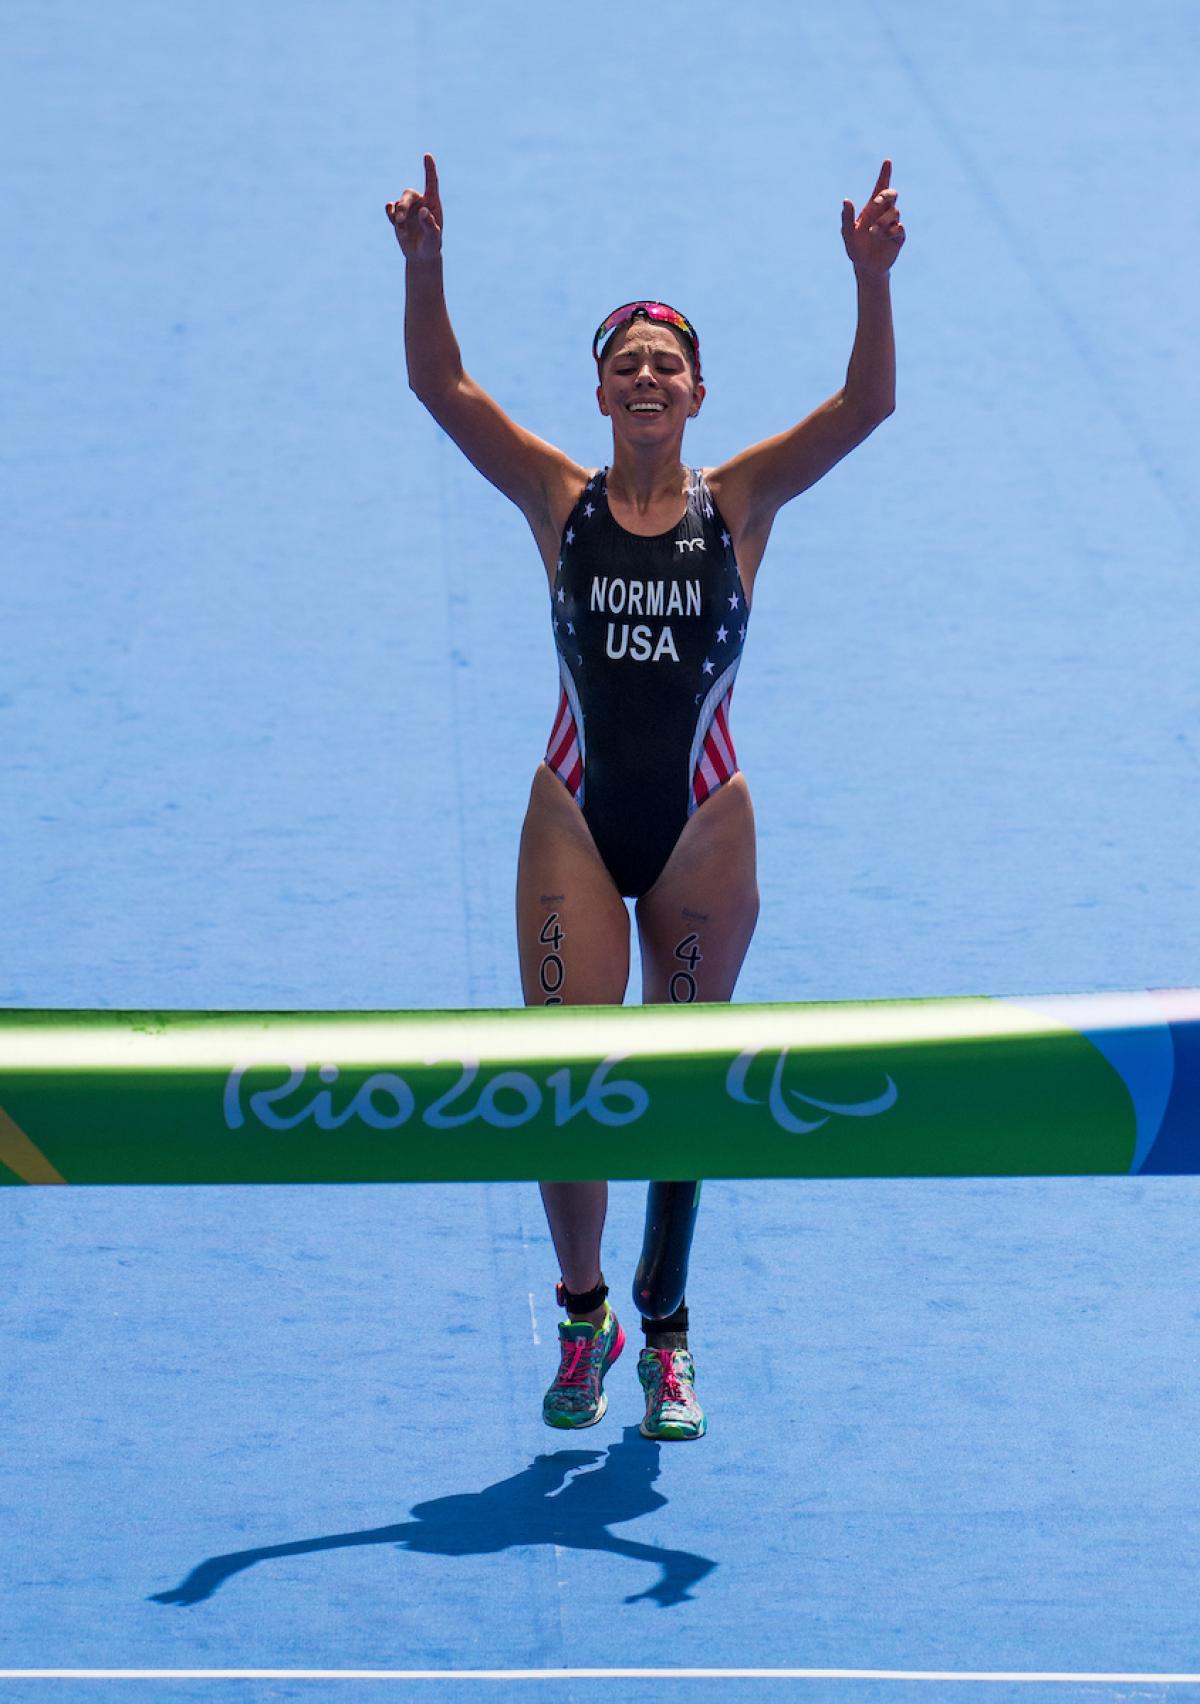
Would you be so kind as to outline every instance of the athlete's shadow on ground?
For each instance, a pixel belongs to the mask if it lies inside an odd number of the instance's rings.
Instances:
[[[652,1486],[660,1471],[660,1445],[646,1441],[633,1426],[626,1428],[623,1439],[606,1450],[562,1450],[538,1457],[523,1471],[479,1492],[447,1496],[413,1506],[410,1521],[379,1528],[321,1536],[216,1556],[198,1564],[177,1588],[154,1595],[150,1601],[188,1607],[211,1597],[228,1578],[263,1561],[336,1549],[386,1544],[414,1552],[452,1557],[498,1553],[508,1548],[551,1544],[572,1550],[605,1552],[654,1565],[662,1574],[648,1589],[625,1598],[626,1603],[648,1600],[666,1608],[690,1599],[692,1588],[718,1565],[712,1560],[687,1552],[663,1548],[616,1536],[607,1529],[664,1508],[668,1500]],[[598,1460],[603,1466],[580,1473]]]

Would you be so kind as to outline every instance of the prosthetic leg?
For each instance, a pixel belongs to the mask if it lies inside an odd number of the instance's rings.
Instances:
[[[678,1313],[684,1302],[689,1256],[701,1192],[701,1182],[654,1182],[649,1183],[643,1245],[633,1285],[633,1301],[645,1321],[665,1321]]]
[[[694,1439],[703,1435],[708,1425],[694,1390],[695,1371],[688,1341],[688,1312],[685,1296],[689,1256],[701,1190],[700,1182],[653,1181],[649,1184],[643,1246],[633,1286],[633,1299],[641,1314],[645,1346],[638,1358],[638,1377],[646,1399],[646,1414],[639,1430],[650,1439]]]

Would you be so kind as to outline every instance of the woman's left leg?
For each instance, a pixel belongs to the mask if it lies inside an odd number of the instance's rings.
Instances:
[[[644,1003],[727,1002],[731,997],[755,928],[759,909],[754,818],[748,785],[739,771],[689,818],[663,871],[652,888],[637,902],[636,915],[641,947]]]
[[[642,958],[645,1003],[717,1002],[730,1000],[759,915],[754,821],[749,789],[739,772],[690,817],[658,881],[638,902],[636,911]],[[642,1320],[646,1344],[637,1367],[648,1403],[641,1431],[651,1437],[690,1439],[701,1435],[707,1425],[694,1391],[694,1368],[688,1347],[686,1298],[669,1318]],[[657,1216],[694,1210],[694,1194],[674,1186],[649,1204]],[[684,1225],[682,1264],[686,1264],[688,1226]]]

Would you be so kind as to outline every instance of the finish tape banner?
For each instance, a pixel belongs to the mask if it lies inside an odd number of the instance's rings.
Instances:
[[[0,1182],[11,1184],[174,1184],[718,1178],[1060,1175],[1200,1172],[1200,990],[1145,993],[819,1005],[744,1005],[397,1013],[0,1011]]]

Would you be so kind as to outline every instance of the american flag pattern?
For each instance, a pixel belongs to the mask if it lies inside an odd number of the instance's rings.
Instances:
[[[652,537],[628,532],[614,519],[607,501],[607,470],[592,474],[564,529],[560,557],[551,592],[551,612],[559,664],[559,694],[545,760],[582,809],[598,850],[620,892],[639,896],[658,878],[688,818],[739,768],[728,717],[749,616],[730,534],[699,469],[688,473],[686,512],[673,530]]]
[[[583,720],[574,683],[564,663],[560,657],[561,690],[559,706],[544,759],[582,808],[585,764],[585,750],[583,734]]]
[[[739,659],[734,660],[718,679],[703,702],[689,756],[689,816],[719,787],[736,773],[738,767],[728,719]]]

